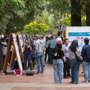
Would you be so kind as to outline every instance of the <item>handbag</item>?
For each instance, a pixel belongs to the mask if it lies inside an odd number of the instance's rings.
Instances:
[[[84,60],[80,57],[82,56],[77,55],[75,51],[74,54],[75,52],[75,55],[77,62],[82,62]]]

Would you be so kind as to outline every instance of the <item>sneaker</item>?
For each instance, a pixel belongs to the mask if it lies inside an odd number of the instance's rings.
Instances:
[[[39,72],[42,73],[43,73],[43,71]]]
[[[73,84],[78,84],[78,82],[74,82]]]
[[[88,81],[81,81],[84,83],[88,83]]]
[[[39,74],[41,72],[36,72],[36,74]]]
[[[72,83],[75,83],[71,81],[70,83],[74,84]]]

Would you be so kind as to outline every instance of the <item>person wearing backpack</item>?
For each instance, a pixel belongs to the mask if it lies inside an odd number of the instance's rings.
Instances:
[[[81,52],[83,59],[83,65],[82,63],[83,67],[84,77],[84,81],[81,82],[90,82],[90,50],[89,39],[87,38],[85,38],[84,41],[85,44],[82,49],[82,54]]]

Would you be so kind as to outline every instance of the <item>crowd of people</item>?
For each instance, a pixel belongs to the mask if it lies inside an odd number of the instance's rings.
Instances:
[[[44,54],[45,64],[49,64],[53,65],[54,75],[54,82],[57,83],[62,83],[63,81],[63,77],[66,78],[71,78],[71,82],[69,83],[78,84],[79,80],[79,68],[81,63],[83,67],[84,79],[83,83],[84,82],[90,82],[90,49],[89,40],[90,39],[86,38],[84,40],[85,45],[83,47],[81,52],[79,48],[78,42],[77,40],[73,40],[71,44],[69,46],[69,40],[67,38],[63,40],[63,33],[60,31],[57,32],[58,36],[55,38],[52,37],[54,36],[44,38],[39,36],[40,35],[36,35],[34,39],[29,42],[27,38],[25,41],[23,47],[24,64],[23,67],[25,72],[28,72],[26,71],[30,66],[30,70],[34,70],[35,69],[35,65],[37,66],[37,70],[36,74],[44,73],[44,63],[43,56]],[[7,46],[7,41],[4,37],[4,41],[0,41],[0,58],[1,56],[0,61],[0,70],[2,70],[3,65],[6,52]],[[81,62],[77,60],[77,57],[76,57],[78,54],[78,57],[82,59],[82,61]],[[28,59],[28,63],[27,65],[27,61]],[[3,57],[2,56],[3,54]]]

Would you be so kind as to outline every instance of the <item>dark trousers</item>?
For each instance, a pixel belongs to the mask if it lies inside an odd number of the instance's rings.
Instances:
[[[35,57],[32,58],[33,68],[35,67]]]
[[[29,66],[31,70],[33,69],[32,66],[31,59],[31,55],[25,55],[24,53],[24,70],[27,70],[27,58],[28,60]]]
[[[46,64],[47,54],[49,56],[49,48],[46,48],[45,55],[45,62]],[[49,57],[48,58],[49,61]]]
[[[3,57],[3,63],[4,65],[5,56],[4,54]]]
[[[51,48],[50,47],[49,54],[50,64],[52,64],[53,58],[53,50],[55,49]]]
[[[66,62],[64,62],[64,77],[69,76],[70,76],[70,69],[69,58],[66,58]]]

